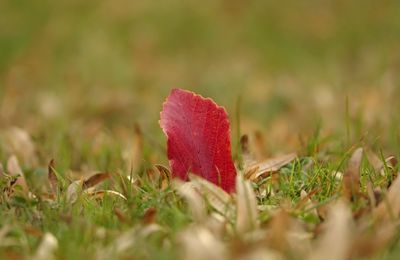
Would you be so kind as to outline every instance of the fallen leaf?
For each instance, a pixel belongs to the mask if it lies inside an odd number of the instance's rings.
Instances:
[[[49,164],[48,167],[48,178],[50,183],[51,191],[54,193],[52,194],[57,194],[58,190],[59,190],[59,186],[57,177],[54,171],[55,163],[54,164],[54,159],[52,159]]]
[[[257,229],[259,225],[258,215],[257,202],[256,197],[249,181],[245,181],[242,176],[238,173],[236,180],[236,185],[237,197],[236,195],[237,205],[236,230],[239,234],[243,234],[250,231]]]
[[[111,177],[111,174],[109,173],[98,173],[90,177],[83,182],[83,186],[82,186],[84,190],[94,186],[102,182]]]
[[[246,176],[251,180],[255,180],[262,176],[265,177],[265,175],[273,173],[278,171],[284,166],[288,164],[297,158],[297,154],[293,153],[292,153],[284,155],[280,156],[279,156],[265,160],[265,161],[254,164],[248,167],[248,169],[245,169],[245,176]],[[250,176],[249,172],[254,172]]]
[[[177,180],[173,182],[173,186],[182,197],[186,200],[195,222],[199,223],[204,222],[204,221],[206,217],[207,213],[204,201],[204,199],[191,182],[182,182]]]
[[[234,214],[234,208],[232,204],[232,197],[226,192],[222,189],[216,185],[198,176],[191,174],[189,178],[190,178],[191,182],[195,185],[198,191],[206,198],[208,203],[210,204],[212,208],[222,215],[228,219],[231,219]]]
[[[4,168],[2,163],[0,161],[0,178],[1,178],[5,177]]]
[[[178,240],[182,245],[182,255],[181,259],[204,260],[221,260],[228,259],[227,251],[225,246],[223,242],[215,237],[212,231],[200,226],[192,226],[181,232],[178,236]]]
[[[343,177],[343,190],[344,196],[348,199],[354,199],[359,195],[360,191],[360,170],[361,162],[363,154],[363,149],[361,148],[357,148],[353,153],[348,163],[347,170],[344,172]]]
[[[152,168],[149,168],[145,170],[146,176],[149,182],[154,184],[158,183],[159,177],[160,176],[156,175],[156,171]]]
[[[24,227],[24,232],[32,236],[37,237],[41,237],[43,236],[43,232],[40,230],[32,226],[28,226]]]
[[[127,217],[125,215],[122,210],[118,208],[114,208],[114,212],[118,219],[120,221],[124,223],[127,223],[128,221]]]
[[[68,202],[72,204],[75,203],[78,197],[78,193],[82,191],[82,186],[83,182],[82,180],[78,180],[73,182],[68,186],[66,196],[67,203]]]
[[[246,169],[250,167],[252,165],[256,163],[256,161],[255,156],[251,153],[250,149],[249,136],[247,135],[243,135],[240,139],[241,155],[241,159],[243,164],[243,168]]]
[[[235,182],[236,170],[231,156],[230,131],[230,123],[226,112],[224,108],[219,106],[213,101],[191,92],[179,89],[173,89],[163,106],[163,109],[160,115],[160,125],[168,139],[167,148],[168,157],[171,167],[174,176],[178,177],[185,181],[188,180],[188,173],[191,172],[202,177],[219,186],[228,192],[233,192],[235,188]]]
[[[7,188],[6,189],[8,196],[14,196],[16,193],[23,196],[28,197],[30,192],[25,177],[19,164],[18,160],[16,156],[12,156],[8,159],[7,164],[7,169],[8,173],[11,177],[11,179]]]
[[[157,212],[156,208],[152,207],[146,210],[143,217],[143,223],[147,225],[154,223],[155,223],[156,218],[157,214]]]
[[[279,251],[284,251],[287,249],[288,245],[288,241],[287,236],[289,229],[290,217],[288,213],[284,210],[283,209],[279,209],[272,218],[268,225],[270,231],[270,235],[267,240],[269,247]]]
[[[314,189],[314,190],[309,193],[308,194],[305,190],[301,190],[300,194],[301,198],[301,199],[297,205],[296,208],[298,209],[302,209],[309,212],[308,214],[312,215],[316,219],[318,219],[318,213],[316,203],[313,202],[310,198],[314,195],[320,190],[318,189]]]
[[[366,188],[366,190],[370,204],[372,208],[375,208],[377,204],[377,199],[375,195],[374,188],[373,190],[373,185],[371,181],[367,181]]]
[[[371,164],[375,171],[375,172],[380,173],[383,175],[384,175],[383,170],[385,169],[385,165],[392,169],[396,167],[398,162],[396,157],[395,156],[391,156],[387,157],[384,161],[377,155],[373,152],[369,150],[366,153],[366,155],[370,164]]]
[[[42,260],[50,260],[55,259],[55,252],[58,248],[58,242],[56,238],[50,233],[45,233],[33,259]]]
[[[4,146],[4,150],[11,154],[16,154],[20,158],[24,165],[33,166],[37,165],[37,160],[36,149],[30,135],[24,130],[20,128],[16,127],[11,127],[5,131],[4,135],[5,139]]]
[[[8,190],[9,194],[9,196],[12,196],[16,194],[26,196],[24,197],[28,197],[30,193],[29,190],[27,183],[24,177],[25,176],[18,176],[17,178],[10,183],[10,186]]]
[[[121,198],[125,200],[127,200],[127,199],[122,193],[112,190],[99,190],[97,191],[91,191],[85,192],[87,194],[91,197],[97,199],[103,198],[106,195],[112,195]]]
[[[95,258],[98,259],[114,259],[122,254],[126,253],[130,249],[135,246],[136,242],[139,241],[144,240],[151,235],[157,233],[165,233],[165,229],[157,224],[151,224],[147,225],[143,225],[137,226],[124,232],[117,237],[114,241],[105,247],[99,249],[97,254]]]
[[[122,155],[125,161],[126,168],[128,173],[137,171],[140,165],[140,162],[142,158],[143,144],[143,137],[142,132],[139,126],[140,125],[135,124],[134,127],[134,135],[132,139],[128,143],[128,145],[124,150]]]
[[[352,232],[353,225],[352,214],[350,209],[347,204],[343,201],[339,201],[330,209],[329,213],[323,234],[316,242],[316,246],[311,253],[308,259],[313,260],[325,259],[328,260],[342,260],[348,259],[350,254],[351,244],[353,240],[353,230]]]
[[[161,181],[160,185],[159,183],[161,190],[165,190],[170,184],[171,176],[171,174],[168,168],[162,165],[158,164],[155,165],[155,166],[158,171],[160,175],[160,183]]]
[[[350,259],[378,259],[375,256],[381,252],[391,243],[393,238],[397,233],[398,223],[389,221],[390,222],[385,222],[381,225],[377,225],[373,231],[370,227],[365,231],[353,239],[351,254]]]
[[[384,164],[377,154],[376,154],[372,151],[368,149],[365,152],[367,158],[370,165],[374,168],[375,172],[380,172],[384,166]]]
[[[7,164],[7,171],[9,175],[14,176],[22,176],[23,174],[22,170],[19,164],[19,162],[16,156],[14,155],[13,155],[8,159]]]
[[[400,214],[400,177],[397,177],[389,188],[385,196],[375,209],[373,210],[373,214],[375,218],[381,220],[379,221],[383,221],[393,219],[397,219]]]
[[[260,259],[271,260],[284,260],[286,259],[282,253],[263,247],[259,247],[244,253],[239,257],[234,259],[243,260],[256,260]]]

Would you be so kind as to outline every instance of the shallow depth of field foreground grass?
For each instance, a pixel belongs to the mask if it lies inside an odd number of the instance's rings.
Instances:
[[[161,0],[157,1],[93,0],[29,1],[4,0],[0,5],[0,259],[320,259],[399,259],[400,182],[398,160],[400,156],[400,5],[398,1],[298,1],[294,0],[276,1],[190,1]],[[232,153],[238,172],[236,191],[231,196],[195,175],[186,184],[172,179],[167,158],[166,141],[158,122],[163,102],[171,89],[177,87],[184,88],[213,99],[227,110],[231,124]]]

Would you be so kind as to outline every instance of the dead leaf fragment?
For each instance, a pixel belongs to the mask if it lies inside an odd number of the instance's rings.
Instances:
[[[238,173],[236,180],[236,188],[237,194],[236,198],[237,202],[236,228],[238,234],[243,234],[250,231],[257,229],[259,225],[258,215],[257,202],[256,197],[249,181],[245,181],[242,176]]]
[[[50,233],[46,233],[43,237],[42,241],[39,246],[34,257],[35,260],[50,260],[55,259],[55,252],[58,248],[58,242],[56,238]]]
[[[84,191],[84,193],[89,195],[92,198],[97,199],[101,199],[105,197],[103,196],[110,195],[115,196],[120,198],[124,200],[128,200],[127,199],[122,193],[112,190],[98,190],[96,191]]]
[[[265,160],[265,161],[255,164],[251,166],[247,169],[245,169],[245,176],[246,176],[251,180],[255,180],[262,176],[264,176],[278,171],[284,166],[288,164],[297,158],[297,154],[293,153],[290,153],[290,154],[279,156]],[[254,168],[259,168],[253,174],[249,176],[248,172],[253,171],[254,171]]]
[[[243,164],[243,168],[246,169],[250,167],[252,165],[256,163],[256,161],[255,157],[251,152],[250,150],[249,137],[248,135],[243,135],[240,139],[241,154],[242,158],[241,157]]]
[[[399,178],[398,176],[389,188],[387,194],[374,210],[373,213],[375,217],[381,221],[389,220],[398,218],[398,217],[400,213],[400,176]]]
[[[330,209],[327,221],[325,227],[324,232],[317,242],[316,247],[311,253],[308,259],[313,260],[325,259],[330,260],[343,260],[347,259],[350,254],[350,250],[353,239],[353,225],[352,214],[350,209],[346,203],[342,201],[339,201]]]
[[[13,155],[8,159],[7,164],[7,171],[9,175],[14,176],[22,176],[23,174],[23,173],[18,160],[16,156],[14,155]]]
[[[87,189],[92,187],[102,182],[111,177],[111,174],[109,173],[98,173],[94,175],[93,175],[83,182],[83,189]]]
[[[133,173],[137,171],[140,165],[141,157],[142,159],[143,143],[143,137],[142,132],[139,126],[140,125],[135,124],[134,127],[134,135],[132,139],[128,142],[128,146],[123,150],[122,157],[124,158],[127,170],[127,172],[131,172]]]
[[[155,223],[156,218],[157,214],[157,212],[156,208],[152,207],[146,210],[143,217],[143,223],[147,225],[154,223]]]
[[[78,180],[73,182],[68,186],[66,196],[67,202],[71,203],[71,204],[75,203],[78,197],[78,193],[82,191],[82,186],[83,182],[82,180]]]
[[[197,223],[203,223],[206,218],[207,213],[206,208],[204,201],[204,199],[199,192],[191,182],[183,182],[178,180],[174,180],[173,182],[173,186],[182,197],[186,200],[194,220]]]
[[[8,187],[6,189],[8,196],[12,196],[16,194],[22,195],[26,197],[30,196],[29,195],[29,188],[26,181],[25,177],[19,164],[18,160],[16,156],[12,156],[8,159],[7,166],[7,170],[10,176],[12,176],[11,180]]]
[[[0,178],[1,178],[5,177],[4,168],[2,163],[0,161]]]
[[[270,235],[267,239],[268,246],[274,249],[282,252],[283,251],[288,247],[288,243],[287,234],[289,230],[290,216],[285,210],[281,209],[277,211],[268,225],[270,229]]]
[[[160,175],[160,186],[161,190],[165,190],[170,184],[171,178],[171,174],[170,170],[166,167],[162,165],[158,164],[155,165],[155,166],[158,171]]]
[[[50,183],[51,191],[54,193],[52,194],[57,194],[58,190],[59,190],[59,186],[57,177],[54,171],[55,164],[54,159],[52,159],[49,164],[48,167],[48,179]]]
[[[143,225],[137,226],[126,231],[120,235],[110,244],[104,248],[101,248],[98,252],[96,259],[113,259],[117,257],[122,255],[136,244],[137,241],[143,240],[147,237],[155,233],[166,232],[160,225],[156,224],[150,224],[148,225]]]
[[[361,162],[363,154],[363,148],[359,148],[354,151],[348,163],[347,169],[344,174],[343,177],[343,190],[344,196],[348,199],[353,199],[357,197],[355,196],[358,196],[360,192],[360,170]]]
[[[193,226],[181,232],[178,236],[178,241],[182,244],[183,254],[181,259],[204,260],[221,260],[228,259],[227,251],[225,246],[223,242],[215,237],[213,233],[209,230],[203,227],[199,226]]]
[[[219,213],[224,216],[230,219],[234,216],[234,209],[232,203],[232,197],[226,192],[221,188],[201,177],[194,175],[189,175],[189,178],[199,191],[207,200],[210,205]]]
[[[20,128],[16,127],[11,127],[5,131],[4,135],[5,139],[4,146],[5,151],[11,154],[16,154],[20,158],[24,165],[31,166],[35,166],[37,163],[37,158],[35,146],[32,140],[30,135],[24,130]]]

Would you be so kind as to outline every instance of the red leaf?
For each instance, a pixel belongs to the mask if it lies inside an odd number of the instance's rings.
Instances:
[[[187,181],[189,172],[196,174],[219,186],[229,193],[235,191],[235,183],[236,171],[231,157],[230,130],[230,123],[226,112],[224,108],[217,105],[214,101],[191,92],[180,89],[173,89],[163,106],[163,110],[160,115],[161,116],[160,125],[168,139],[167,146],[168,157],[173,175]]]

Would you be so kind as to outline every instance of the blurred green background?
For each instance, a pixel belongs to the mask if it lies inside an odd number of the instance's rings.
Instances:
[[[164,139],[158,125],[159,112],[163,101],[173,86],[195,91],[214,100],[228,109],[233,125],[237,123],[236,113],[240,99],[240,121],[242,132],[259,131],[264,134],[270,152],[301,149],[303,140],[311,139],[317,127],[321,127],[321,138],[337,138],[337,146],[354,144],[360,140],[399,153],[398,147],[400,49],[400,1],[346,0],[274,1],[252,0],[186,1],[166,0],[148,1],[106,0],[102,1],[86,0],[37,1],[1,0],[0,6],[0,128],[18,126],[28,131],[36,141],[44,144],[41,151],[44,162],[49,155],[61,157],[62,153],[57,147],[67,135],[72,139],[95,141],[99,134],[111,137],[111,143],[138,124],[144,132],[150,147],[164,146]],[[85,149],[75,147],[76,154]]]

